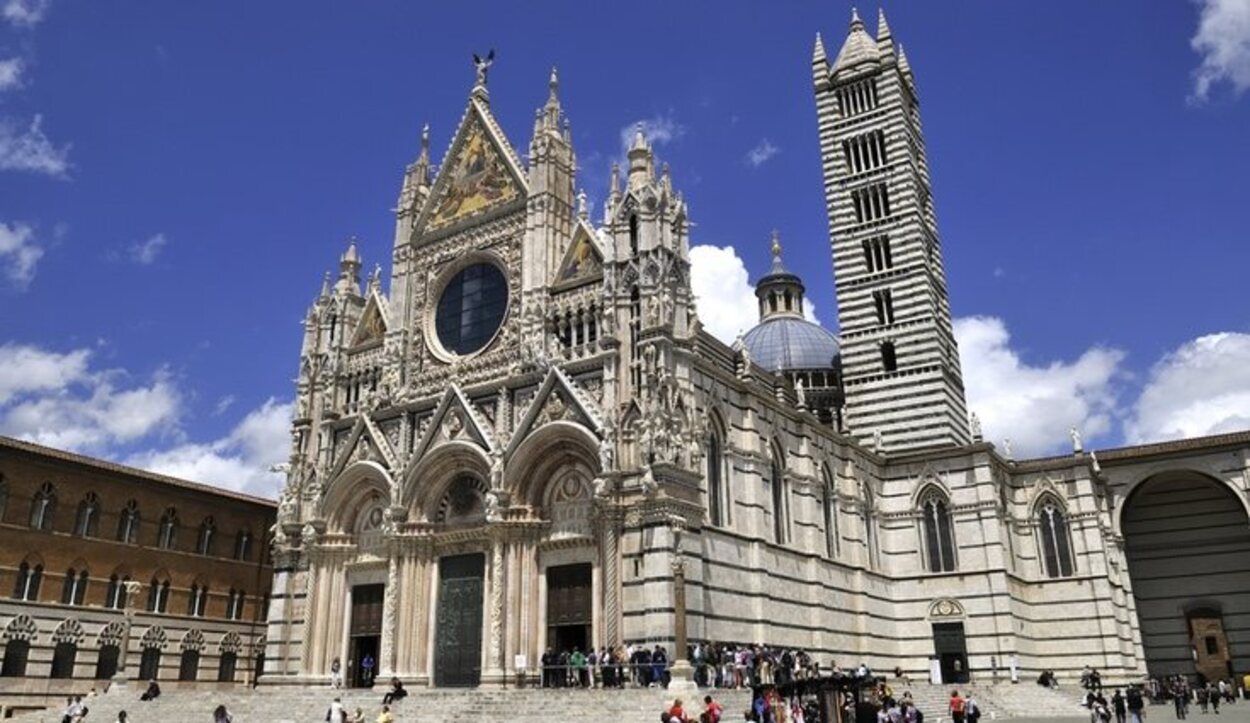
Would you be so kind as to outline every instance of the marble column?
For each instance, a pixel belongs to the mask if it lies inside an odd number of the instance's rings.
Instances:
[[[389,555],[387,578],[384,591],[383,612],[379,657],[379,678],[385,680],[394,675],[398,669],[396,662],[396,638],[398,606],[401,595],[399,581],[399,562],[397,553],[393,548]]]
[[[482,684],[503,684],[504,673],[502,660],[504,645],[504,588],[506,583],[505,564],[505,543],[497,537],[492,543],[490,571],[490,596],[488,630],[488,660],[482,676]]]

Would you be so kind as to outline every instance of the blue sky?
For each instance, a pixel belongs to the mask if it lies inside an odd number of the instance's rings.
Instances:
[[[769,230],[780,229],[788,265],[803,272],[817,319],[836,327],[809,61],[816,31],[834,54],[845,36],[851,6],[841,2],[635,4],[627,15],[589,11],[580,3],[330,3],[83,3],[0,0],[0,431],[255,492],[273,490],[264,468],[283,457],[302,315],[351,234],[359,237],[368,267],[389,260],[393,205],[404,165],[416,154],[421,124],[430,122],[436,161],[447,147],[472,83],[471,53],[498,50],[490,79],[492,108],[521,153],[556,64],[588,195],[601,200],[624,130],[642,120],[691,207],[700,309],[724,337],[744,326],[745,271],[752,279],[767,267]],[[1062,450],[1073,424],[1100,446],[1250,427],[1250,296],[1244,291],[1250,251],[1245,213],[1250,193],[1250,0],[1206,0],[1200,3],[972,2],[887,3],[889,21],[917,76],[939,219],[970,399],[993,439],[1012,437],[1017,455]],[[876,5],[859,7],[872,30]]]

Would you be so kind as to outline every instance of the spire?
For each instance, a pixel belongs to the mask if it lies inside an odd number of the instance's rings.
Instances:
[[[785,267],[781,259],[782,249],[779,231],[774,228],[770,237],[770,250],[772,257],[772,262],[768,273],[759,279],[756,285],[755,293],[760,303],[760,320],[779,316],[802,318],[802,302],[805,290],[800,278]]]
[[[559,84],[557,67],[553,65],[551,72],[548,85],[549,89],[549,97],[547,103],[549,107],[554,106],[559,108],[558,90]]]
[[[821,34],[817,31],[813,53],[813,64],[822,61],[827,62],[827,56],[823,41]]]
[[[650,182],[653,175],[653,158],[651,148],[644,132],[643,122],[637,122],[635,129],[635,134],[633,142],[627,154],[629,162],[628,181],[628,186],[632,189],[641,187]]]
[[[359,294],[359,273],[361,265],[356,236],[352,236],[347,249],[340,259],[340,272],[338,282],[335,287],[336,291],[354,294]]]
[[[324,274],[322,288],[321,287],[320,297],[324,299],[330,297],[331,275],[330,271],[326,270]]]
[[[848,35],[834,63],[834,72],[870,61],[875,62],[878,58],[878,54],[876,42],[865,30],[865,26],[856,9],[853,8]]]
[[[892,51],[893,43],[892,34],[885,16],[884,8],[880,8],[878,15],[878,23],[876,37],[878,48],[883,56],[887,55]]]
[[[903,44],[899,42],[898,47],[898,66],[900,71],[909,77],[911,77],[912,73],[905,51]]]
[[[423,124],[420,145],[420,151],[415,164],[413,181],[419,186],[430,186],[430,155],[429,151],[430,129],[430,124],[427,122]]]
[[[584,188],[577,193],[577,213],[579,218],[583,220],[589,220],[589,211],[587,195]]]

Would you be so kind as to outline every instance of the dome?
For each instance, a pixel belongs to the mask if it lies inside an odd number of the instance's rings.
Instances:
[[[835,358],[840,354],[840,346],[836,335],[819,325],[800,318],[786,317],[775,317],[764,320],[745,334],[742,341],[753,363],[770,371],[786,370],[829,369],[835,367]]]

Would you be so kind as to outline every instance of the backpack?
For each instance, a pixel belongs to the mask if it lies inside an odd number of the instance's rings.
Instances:
[[[916,708],[916,715],[915,717],[916,723],[923,723],[924,719],[924,715],[922,711],[918,708]]]

